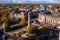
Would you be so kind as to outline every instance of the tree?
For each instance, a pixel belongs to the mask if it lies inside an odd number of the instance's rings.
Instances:
[[[2,9],[0,9],[0,13],[3,13]]]
[[[7,21],[7,17],[1,17],[1,22],[6,22]]]
[[[8,15],[10,12],[10,10],[6,9],[7,10],[3,10],[3,16],[8,16]]]
[[[1,24],[5,23],[5,28],[8,29],[9,28],[9,24],[8,23],[9,19],[7,15],[7,17],[2,16],[0,22]]]
[[[26,24],[26,19],[21,19],[20,25],[22,25]]]
[[[30,33],[37,33],[38,29],[39,28],[35,25],[31,25],[30,28],[29,26],[27,31]]]

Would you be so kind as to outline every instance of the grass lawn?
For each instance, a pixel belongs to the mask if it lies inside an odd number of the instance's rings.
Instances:
[[[17,32],[15,31],[21,30],[27,26],[28,25],[23,26],[17,26],[13,28],[6,32],[12,33],[13,32]]]
[[[27,25],[19,25],[12,28],[9,28],[9,29],[5,31],[8,32],[20,29],[26,26]]]

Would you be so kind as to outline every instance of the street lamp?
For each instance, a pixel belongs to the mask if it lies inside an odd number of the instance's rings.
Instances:
[[[3,40],[5,40],[5,23],[3,23],[3,26],[2,24],[4,31]]]
[[[30,21],[31,21],[30,18],[30,11],[28,14],[28,26],[29,28],[31,24]]]
[[[60,26],[58,27],[57,27],[59,30],[59,40],[60,40],[60,30]]]
[[[30,27],[31,24],[30,21],[31,23],[30,14],[31,13],[33,9],[32,7],[29,11],[28,9],[28,25],[27,30],[29,26]]]

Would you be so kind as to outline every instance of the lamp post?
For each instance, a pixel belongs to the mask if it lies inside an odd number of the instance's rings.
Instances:
[[[60,28],[59,31],[59,36],[58,40],[60,40]]]
[[[31,24],[30,13],[29,11],[28,14],[28,24],[27,31],[28,29],[29,28]]]
[[[3,40],[5,40],[5,23],[3,23],[3,26],[2,24],[4,31]]]
[[[30,28],[31,22],[30,13],[31,13],[33,9],[32,7],[29,11],[28,9],[28,25],[27,30],[28,28],[29,26]]]
[[[57,27],[59,31],[59,36],[58,40],[60,40],[60,26],[58,27]]]

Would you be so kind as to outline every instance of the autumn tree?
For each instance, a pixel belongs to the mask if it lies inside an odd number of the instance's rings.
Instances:
[[[22,25],[26,24],[26,19],[21,19],[20,24]]]
[[[3,16],[7,16],[10,12],[10,10],[9,9],[5,9],[4,11],[3,9]]]
[[[38,29],[39,28],[35,25],[31,25],[30,28],[29,26],[27,31],[30,33],[36,33]]]

